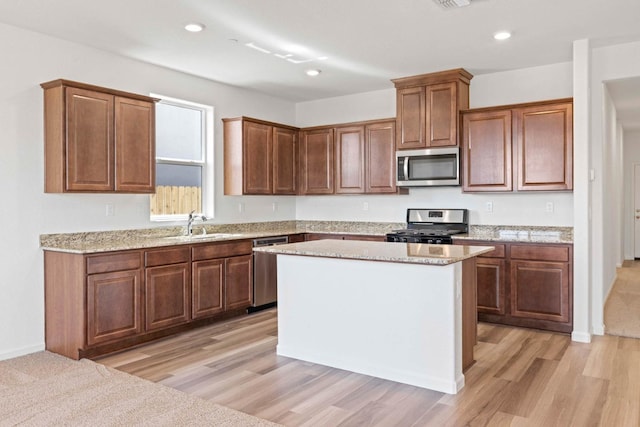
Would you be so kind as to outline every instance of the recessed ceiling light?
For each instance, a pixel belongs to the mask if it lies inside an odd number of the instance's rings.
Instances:
[[[321,72],[321,70],[317,69],[310,69],[306,71],[306,73],[307,75],[313,77],[318,76]]]
[[[502,31],[494,34],[494,39],[499,40],[505,40],[510,38],[511,37],[511,33],[507,31]]]
[[[197,23],[190,23],[184,26],[185,30],[189,31],[190,32],[198,32],[203,31],[205,27],[203,24]]]

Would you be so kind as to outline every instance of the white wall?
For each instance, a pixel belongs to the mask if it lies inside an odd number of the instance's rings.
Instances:
[[[624,202],[623,219],[624,229],[623,233],[624,239],[624,259],[634,259],[635,249],[634,234],[635,230],[634,193],[634,164],[640,164],[640,130],[628,131],[624,133],[624,143],[623,147],[624,155],[624,164],[623,168],[624,174],[623,180],[624,184]]]
[[[409,195],[395,196],[345,196],[301,197],[297,199],[296,218],[303,220],[347,220],[403,222],[408,207],[470,208],[470,223],[475,224],[502,225],[544,225],[571,226],[573,218],[573,193],[563,192],[492,194],[463,194],[460,187],[412,188]],[[562,63],[546,66],[477,76],[472,79],[470,89],[470,106],[477,107],[508,104],[568,97],[572,97],[572,63]],[[395,117],[395,88],[367,93],[300,103],[296,107],[296,124],[302,127],[390,117]],[[544,209],[547,202],[554,203],[554,211],[548,214]],[[487,212],[485,208],[487,202],[493,202],[493,212]],[[366,204],[369,210],[364,210]]]
[[[43,188],[43,94],[39,83],[62,78],[143,94],[156,93],[215,106],[216,222],[236,222],[292,219],[296,216],[294,198],[278,197],[222,197],[222,129],[220,118],[246,115],[286,123],[295,123],[295,106],[290,102],[138,62],[86,47],[0,24],[0,54],[2,61],[0,68],[0,184],[0,222],[3,226],[0,248],[0,269],[3,273],[0,283],[0,359],[44,349],[44,313],[43,256],[39,246],[39,235],[49,233],[150,227],[148,195],[91,195],[45,194]],[[115,216],[105,217],[106,203],[115,205]],[[272,212],[272,201],[278,201],[278,212]],[[245,211],[241,215],[236,206],[242,201]]]

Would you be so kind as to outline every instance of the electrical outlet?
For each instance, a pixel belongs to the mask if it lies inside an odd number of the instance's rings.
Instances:
[[[278,204],[277,202],[273,202],[272,205],[272,211],[275,212],[278,210]]]
[[[114,205],[112,204],[106,204],[106,208],[105,212],[106,216],[114,216],[115,214]]]
[[[369,209],[369,203],[367,202],[363,202],[363,211],[368,211]]]
[[[552,213],[554,210],[554,206],[553,202],[547,202],[545,206],[545,212]]]
[[[243,204],[242,202],[238,204],[238,211],[239,213],[243,213],[245,210],[244,202]]]
[[[489,201],[490,202],[486,202],[485,207],[486,212],[493,212],[493,202]]]

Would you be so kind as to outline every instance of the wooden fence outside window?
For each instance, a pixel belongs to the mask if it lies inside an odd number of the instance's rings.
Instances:
[[[202,212],[201,187],[193,186],[156,186],[156,193],[151,196],[150,201],[151,215],[163,215],[186,214],[190,213],[191,211]]]

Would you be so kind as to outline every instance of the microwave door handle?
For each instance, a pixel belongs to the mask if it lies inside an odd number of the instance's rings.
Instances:
[[[405,157],[404,160],[403,164],[403,168],[404,180],[407,181],[409,180],[409,157]]]

